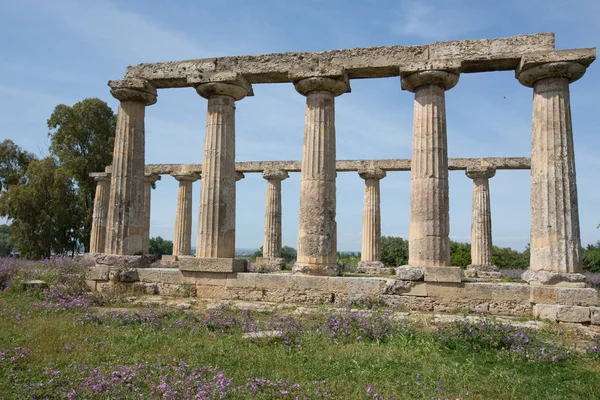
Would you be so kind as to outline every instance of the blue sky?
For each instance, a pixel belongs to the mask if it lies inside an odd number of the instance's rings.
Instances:
[[[527,33],[556,32],[556,49],[595,47],[600,43],[600,3],[596,0],[546,0],[489,2],[452,0],[396,1],[305,0],[301,1],[110,1],[58,0],[54,1],[0,0],[0,140],[7,138],[41,156],[48,155],[47,120],[57,103],[72,104],[88,97],[100,97],[116,111],[118,102],[110,96],[107,80],[123,78],[127,64],[223,56],[295,51],[315,51],[359,47],[426,44],[436,41],[503,37]],[[461,75],[458,85],[446,93],[449,157],[530,156],[532,90],[520,85],[512,72]],[[413,94],[400,89],[399,78],[352,80],[352,92],[336,98],[337,159],[411,158]],[[255,96],[236,103],[236,161],[301,159],[305,98],[296,92],[291,84],[254,85]],[[146,163],[198,163],[202,161],[206,103],[192,88],[160,90],[158,103],[146,109]],[[600,64],[595,63],[581,80],[571,85],[571,101],[575,142],[582,240],[584,245],[599,240],[600,169],[598,119],[599,114]],[[529,171],[501,171],[490,181],[494,244],[523,250],[529,240]],[[259,174],[249,174],[237,184],[237,248],[262,246],[266,183]],[[364,182],[356,173],[338,173],[338,250],[360,250]],[[410,172],[391,172],[381,181],[382,215],[382,235],[408,236],[410,185]],[[458,170],[450,172],[450,199],[451,239],[470,242],[471,180]],[[178,182],[165,175],[152,193],[151,235],[172,239]],[[300,177],[297,172],[283,182],[283,245],[297,246]],[[200,182],[194,183],[193,244],[195,241]]]

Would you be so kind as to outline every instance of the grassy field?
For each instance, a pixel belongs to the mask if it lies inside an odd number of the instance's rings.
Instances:
[[[299,318],[220,307],[213,311],[195,312],[127,309],[105,313],[103,309],[84,307],[55,311],[39,305],[41,295],[1,294],[0,334],[0,398],[190,398],[200,392],[199,398],[341,398],[355,399],[384,398],[429,399],[433,398],[532,399],[599,398],[600,362],[595,354],[575,354],[557,346],[557,362],[550,358],[528,361],[521,355],[503,352],[502,347],[487,339],[468,340],[463,327],[451,326],[435,333],[389,319],[384,311],[369,313],[374,329],[348,322],[350,311],[343,311],[332,320],[325,313]],[[243,338],[243,332],[274,328],[282,332],[277,338],[248,340]],[[549,331],[542,334],[544,340],[561,338]],[[532,333],[526,333],[531,340],[538,340]],[[389,321],[391,326],[376,327]]]
[[[80,278],[81,266],[65,260],[40,264],[4,264],[0,259],[0,399],[26,398],[115,399],[244,399],[248,398],[331,399],[600,399],[600,338],[578,336],[576,329],[553,325],[536,332],[515,326],[501,325],[492,319],[466,320],[440,325],[405,320],[386,309],[359,310],[320,308],[309,314],[294,313],[294,307],[281,311],[249,311],[222,304],[208,309],[203,302],[185,311],[167,307],[149,308],[122,302],[118,295],[109,297],[87,294]],[[22,281],[33,277],[41,277],[52,285],[45,291],[23,290]],[[244,334],[270,331],[270,337],[247,339]]]

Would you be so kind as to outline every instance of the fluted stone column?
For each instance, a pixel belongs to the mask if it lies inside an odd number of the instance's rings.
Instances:
[[[144,184],[145,138],[144,125],[145,107],[156,102],[156,89],[147,82],[140,79],[125,79],[120,81],[110,81],[111,94],[120,101],[117,120],[113,158],[108,212],[105,253],[120,255],[132,255],[141,254],[144,249],[143,239],[145,230],[144,211]]]
[[[335,124],[335,113],[334,98],[350,90],[346,78],[335,79],[327,77],[312,77],[299,80],[294,83],[296,90],[307,97],[306,108],[303,151],[301,169],[300,212],[297,261],[293,269],[294,272],[311,275],[337,275],[336,232],[336,159]]]
[[[150,227],[151,213],[151,199],[152,185],[161,179],[160,175],[154,174],[149,174],[144,176],[144,224],[143,247],[143,254],[149,254]]]
[[[471,264],[467,268],[465,275],[479,278],[493,277],[498,278],[499,274],[490,277],[489,272],[497,272],[498,268],[493,265],[492,256],[492,232],[489,181],[496,173],[495,169],[490,167],[483,167],[481,168],[468,168],[465,172],[468,178],[473,179],[472,207],[471,246]]]
[[[93,213],[91,231],[90,244],[89,253],[104,253],[105,249],[106,235],[106,220],[109,206],[110,180],[110,174],[104,173],[98,173],[93,177],[97,183],[95,192]]]
[[[175,224],[173,246],[173,256],[191,256],[191,240],[192,218],[192,184],[200,178],[200,174],[171,174],[179,183]]]
[[[236,179],[235,162],[235,102],[253,93],[251,87],[242,76],[233,76],[226,81],[203,83],[198,85],[196,89],[199,95],[208,99],[208,106],[206,122],[206,133],[204,145],[204,156],[202,164],[202,178],[200,220],[197,243],[196,256],[201,258],[198,270],[214,270],[217,263],[221,271],[243,269],[245,264],[234,262],[235,244]]]
[[[282,216],[281,193],[281,182],[289,177],[287,171],[281,170],[264,170],[262,176],[267,182],[266,200],[264,230],[263,252],[263,256],[256,259],[256,264],[272,264],[282,267],[286,262],[281,258],[282,242]]]
[[[369,273],[380,273],[383,266],[380,253],[381,235],[380,196],[380,180],[386,176],[386,171],[376,168],[363,170],[358,171],[360,177],[365,180],[363,211],[362,239],[361,260],[358,266],[358,272]]]
[[[518,80],[524,85],[533,88],[533,116],[531,170],[531,205],[530,270],[560,273],[572,273],[581,272],[581,247],[574,152],[570,105],[569,84],[584,76],[586,67],[580,63],[563,61],[538,65],[534,64],[529,68],[521,67],[517,74]]]
[[[458,81],[458,75],[444,71],[430,71],[418,72],[402,77],[402,88],[415,93],[411,172],[411,200],[409,238],[409,266],[449,266],[450,261],[449,240],[449,218],[448,173],[445,98],[445,91],[455,86]]]

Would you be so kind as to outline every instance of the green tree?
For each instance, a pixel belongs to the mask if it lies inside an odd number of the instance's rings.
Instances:
[[[465,267],[471,264],[471,244],[467,243],[463,243],[457,242],[450,240],[450,265],[455,266]]]
[[[521,252],[514,250],[510,248],[503,248],[495,246],[492,246],[492,259],[494,265],[500,268],[504,268],[527,269],[529,266],[529,257],[530,253],[528,246],[525,251]]]
[[[286,265],[296,260],[297,258],[297,250],[289,246],[283,246],[282,248],[281,257],[286,261]],[[262,251],[262,246],[261,249]]]
[[[409,242],[399,237],[383,236],[381,238],[381,260],[384,265],[392,267],[400,266],[408,264],[409,255],[408,248],[408,243]]]
[[[57,157],[59,166],[68,171],[77,185],[78,203],[82,209],[81,213],[83,220],[82,228],[80,233],[80,240],[87,252],[89,246],[92,220],[93,204],[96,182],[88,176],[90,172],[103,171],[112,161],[116,122],[116,118],[111,108],[102,100],[95,98],[89,98],[70,106],[60,104],[56,107],[47,122],[50,131],[48,135],[51,139],[50,150],[53,155]]]
[[[12,222],[10,230],[12,240],[22,256],[35,259],[48,257],[52,254],[60,254],[69,251],[74,252],[77,247],[77,234],[80,218],[75,189],[69,173],[57,165],[55,159],[50,156],[40,160],[31,161],[26,171],[22,184],[14,186],[0,197],[0,215],[9,218]]]
[[[0,190],[6,191],[10,187],[24,183],[25,175],[28,165],[36,158],[33,154],[23,150],[10,139],[5,139],[0,145]]]
[[[583,249],[582,258],[583,269],[589,272],[596,272],[594,273],[600,272],[600,240],[596,244],[592,244],[588,245],[586,249]]]
[[[158,236],[154,238],[150,238],[149,243],[149,252],[156,257],[159,257],[163,255],[171,255],[173,252],[173,242],[169,240],[164,240],[162,237]]]
[[[0,225],[0,257],[7,257],[12,253],[13,247],[12,241],[10,235],[10,226],[5,224]]]

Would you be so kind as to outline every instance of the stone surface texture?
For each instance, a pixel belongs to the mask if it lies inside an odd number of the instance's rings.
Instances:
[[[531,252],[530,269],[534,271],[544,271],[570,273],[581,271],[581,247],[573,138],[570,106],[569,83],[580,78],[585,73],[585,66],[576,62],[561,61],[519,69],[517,76],[521,83],[534,88],[533,105],[532,151],[531,164],[531,233],[530,244]]]
[[[110,254],[129,255],[139,254],[143,252],[144,222],[144,182],[145,150],[145,132],[144,128],[145,106],[156,103],[156,89],[148,82],[138,79],[127,79],[120,81],[110,81],[111,94],[120,101],[118,112],[112,165],[106,238],[105,252]]]
[[[357,273],[374,274],[379,274],[383,273],[384,268],[384,264],[380,261],[360,261],[357,266],[357,270],[356,271]]]
[[[143,245],[143,254],[148,254],[149,252],[150,229],[151,215],[151,205],[152,187],[157,181],[161,179],[160,175],[156,174],[149,174],[144,176],[144,220]]]
[[[367,169],[358,171],[359,175],[365,182],[363,208],[362,235],[361,262],[380,262],[381,256],[380,252],[381,242],[381,225],[380,202],[380,180],[386,176],[386,172],[380,169]]]
[[[396,269],[397,278],[400,280],[415,281],[424,280],[424,269],[421,267],[407,266],[403,266]]]
[[[476,269],[479,267],[489,267],[493,265],[492,258],[492,234],[491,213],[490,200],[489,179],[495,175],[495,168],[466,168],[466,176],[473,180],[472,205],[471,244],[471,264],[470,269]]]
[[[448,266],[450,260],[449,237],[449,223],[448,168],[445,99],[444,92],[458,83],[458,75],[443,71],[426,71],[412,74],[402,78],[402,88],[415,92],[411,172],[411,201],[409,235],[409,266]]]
[[[242,78],[238,76],[233,83],[216,82],[199,84],[196,89],[201,96],[208,99],[208,104],[202,173],[202,179],[199,222],[196,256],[207,258],[224,258],[229,259],[234,257],[235,243],[235,219],[236,193],[235,182],[236,178],[235,163],[235,101],[240,100],[250,93],[247,82]]]
[[[281,182],[289,177],[288,172],[281,170],[267,170],[262,173],[263,178],[267,180],[266,200],[264,230],[263,251],[263,257],[269,259],[278,259],[281,257],[282,243],[282,216],[281,193]]]
[[[492,39],[439,42],[428,45],[408,46],[393,46],[324,51],[311,53],[303,52],[209,58],[193,60],[136,65],[128,68],[126,74],[128,78],[145,78],[158,88],[181,87],[194,86],[199,75],[213,76],[218,73],[233,71],[241,73],[250,83],[273,83],[293,81],[295,74],[289,71],[318,71],[322,69],[336,70],[343,69],[350,79],[361,78],[377,78],[399,76],[400,70],[416,72],[423,69],[436,69],[436,64],[460,66],[460,72],[475,72],[517,69],[522,57],[530,53],[549,52],[554,51],[554,33],[543,33],[542,34],[522,35],[504,38]]]
[[[183,175],[173,174],[173,177],[179,182],[175,222],[173,246],[173,256],[178,256],[182,255],[187,256],[191,255],[192,212],[192,184],[200,178],[200,174],[187,174]]]
[[[318,77],[310,77],[295,82],[295,87],[298,92],[306,96],[306,108],[301,176],[300,207],[297,258],[296,264],[293,269],[295,273],[314,275],[338,275],[337,261],[336,184],[335,97],[349,90],[348,82],[342,78]]]
[[[109,205],[110,183],[110,175],[105,173],[95,173],[93,178],[97,181],[94,200],[91,231],[89,253],[104,253],[106,240],[106,222]]]

